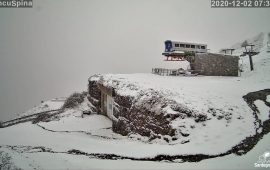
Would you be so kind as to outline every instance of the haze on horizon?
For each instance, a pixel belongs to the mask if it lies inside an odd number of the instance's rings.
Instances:
[[[73,92],[87,90],[87,80],[89,76],[98,73],[125,73],[150,72],[152,67],[159,65],[163,59],[161,54],[164,48],[163,42],[168,39],[191,42],[206,43],[213,52],[221,48],[228,47],[247,38],[254,36],[259,33],[270,31],[270,8],[256,9],[218,9],[210,8],[210,0],[98,0],[45,0],[34,0],[34,7],[29,9],[16,9],[0,8],[0,120],[7,120],[39,103],[43,100],[59,97],[67,96]]]

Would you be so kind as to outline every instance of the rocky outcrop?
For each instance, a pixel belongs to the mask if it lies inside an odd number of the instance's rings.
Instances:
[[[195,122],[202,122],[207,120],[207,116],[203,113],[199,113],[184,106],[174,101],[167,98],[166,95],[159,91],[155,91],[154,89],[140,90],[135,96],[129,95],[122,95],[118,93],[117,88],[110,86],[102,81],[102,77],[96,76],[89,79],[89,96],[88,98],[90,101],[97,109],[99,114],[105,114],[101,112],[101,91],[99,87],[102,85],[102,87],[106,87],[114,90],[114,106],[113,115],[116,119],[113,122],[113,131],[122,135],[141,134],[139,135],[150,137],[150,139],[162,138],[166,136],[165,141],[173,140],[173,138],[176,134],[176,130],[171,126],[171,122],[177,118],[181,118],[184,119],[188,117],[194,119]],[[182,133],[183,136],[187,136],[190,134]]]
[[[119,133],[123,135],[127,135],[131,133],[137,133],[143,136],[154,137],[159,135],[165,135],[174,136],[175,132],[171,127],[169,118],[166,117],[164,113],[159,113],[152,109],[159,105],[162,99],[158,98],[158,96],[152,96],[149,100],[143,99],[139,97],[135,99],[131,98],[128,96],[121,96],[116,94],[115,101],[118,105],[118,111],[116,116],[119,120],[113,124],[113,130],[117,133]],[[154,94],[154,91],[149,92]]]

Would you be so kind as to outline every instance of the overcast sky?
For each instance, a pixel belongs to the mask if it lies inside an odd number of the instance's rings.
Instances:
[[[0,8],[0,121],[12,118],[14,114],[22,112],[38,104],[42,100],[58,97],[67,96],[75,91],[87,90],[87,77],[96,73],[123,73],[150,72],[152,67],[159,65],[163,59],[161,54],[164,48],[164,40],[175,40],[191,42],[206,43],[212,52],[224,47],[228,47],[235,43],[255,35],[261,32],[270,32],[270,9],[216,9],[210,8],[210,0],[71,0],[34,0],[34,7],[29,9],[8,9]]]

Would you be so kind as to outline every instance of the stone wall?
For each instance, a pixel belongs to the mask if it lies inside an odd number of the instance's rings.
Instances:
[[[200,74],[202,75],[213,76],[238,76],[238,69],[239,57],[235,56],[226,55],[210,53],[204,53],[202,54],[197,54],[195,55],[195,59],[193,65],[194,70]]]

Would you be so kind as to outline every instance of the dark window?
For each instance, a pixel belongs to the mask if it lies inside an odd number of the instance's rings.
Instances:
[[[195,45],[191,45],[191,48],[195,48]]]
[[[180,47],[185,48],[185,45],[184,44],[180,44]]]
[[[179,44],[175,44],[175,47],[179,47]]]
[[[186,48],[190,48],[190,44],[189,46],[187,43]]]
[[[201,49],[205,49],[205,46],[201,46]]]

